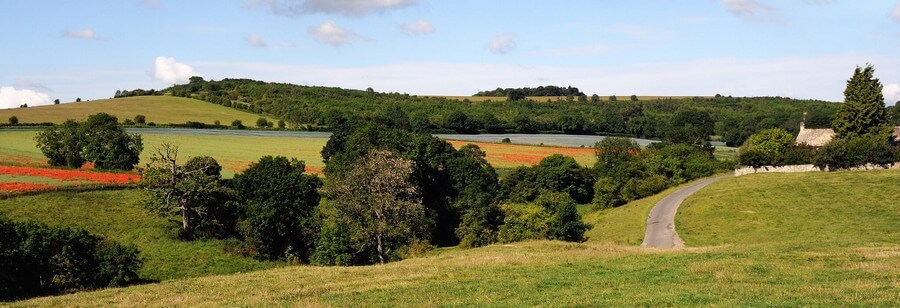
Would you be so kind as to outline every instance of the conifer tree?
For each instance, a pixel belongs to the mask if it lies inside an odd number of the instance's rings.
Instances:
[[[889,129],[889,118],[884,104],[883,87],[879,79],[873,77],[874,69],[873,65],[868,65],[864,68],[856,67],[854,74],[848,82],[844,92],[845,101],[839,108],[832,124],[837,138],[848,139],[863,136],[876,136],[887,133]]]

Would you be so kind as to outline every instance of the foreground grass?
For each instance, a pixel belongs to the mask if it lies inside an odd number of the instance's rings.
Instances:
[[[118,117],[120,121],[127,119],[133,119],[138,114],[146,116],[146,121],[158,124],[180,124],[191,121],[213,124],[218,120],[223,125],[229,125],[234,120],[241,120],[245,126],[254,126],[259,115],[193,99],[169,96],[144,96],[98,100],[83,102],[12,109],[0,109],[0,118],[6,119],[12,116],[18,117],[20,123],[39,123],[50,122],[59,124],[68,119],[83,121],[88,116],[102,111]]]
[[[734,306],[824,306],[858,305],[891,306],[898,300],[896,280],[900,249],[893,250],[894,255],[874,256],[865,251],[847,250],[814,250],[776,255],[751,249],[711,248],[664,251],[597,244],[575,244],[556,242],[527,242],[513,245],[498,245],[479,249],[439,252],[432,256],[378,266],[332,268],[299,266],[242,274],[169,281],[157,284],[37,299],[13,304],[25,306],[252,306],[285,305],[374,306],[431,306],[464,305],[529,306],[541,305],[618,306],[704,305]]]
[[[85,228],[90,232],[124,243],[132,243],[138,246],[145,263],[139,273],[141,278],[153,280],[162,280],[220,274],[227,274],[271,268],[281,265],[277,263],[257,261],[253,259],[224,253],[224,242],[217,240],[201,240],[186,242],[175,239],[174,223],[149,213],[138,204],[139,190],[123,190],[122,191],[72,192],[59,192],[30,196],[17,197],[0,201],[0,214],[12,220],[25,221],[36,221],[56,226]]]
[[[900,171],[829,173],[752,176],[724,179],[688,199],[677,225],[688,246],[714,245],[676,250],[660,250],[610,244],[606,242],[634,244],[653,202],[673,190],[622,207],[586,216],[586,220],[602,221],[591,230],[589,242],[580,244],[540,241],[471,249],[439,249],[428,256],[380,266],[338,267],[294,266],[241,274],[173,280],[157,284],[35,299],[12,304],[16,306],[223,306],[311,305],[334,306],[429,306],[462,305],[531,306],[540,305],[585,306],[896,306],[900,299],[900,248],[896,196],[900,195]],[[753,228],[721,226],[720,222],[734,222],[721,213],[744,210],[751,200],[758,217]],[[835,212],[789,220],[802,206]],[[770,193],[779,186],[797,193]],[[742,196],[753,196],[743,201],[729,201]],[[800,194],[820,194],[812,199]],[[808,201],[793,204],[791,198]]]

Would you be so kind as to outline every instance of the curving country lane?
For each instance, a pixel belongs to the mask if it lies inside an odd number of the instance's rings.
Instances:
[[[678,208],[683,201],[689,196],[710,184],[728,176],[718,176],[720,177],[708,178],[681,189],[667,196],[661,200],[652,208],[647,220],[647,226],[644,239],[640,246],[666,249],[673,248],[684,248],[684,243],[678,235],[675,229],[674,219]]]

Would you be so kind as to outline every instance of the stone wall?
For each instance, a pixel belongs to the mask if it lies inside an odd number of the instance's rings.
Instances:
[[[763,166],[759,168],[749,167],[739,168],[734,171],[735,176],[739,176],[758,173],[787,173],[810,172],[828,171],[847,170],[872,170],[895,169],[900,169],[900,163],[894,163],[896,164],[879,165],[871,164],[845,169],[820,168],[811,164],[805,165],[772,166]]]

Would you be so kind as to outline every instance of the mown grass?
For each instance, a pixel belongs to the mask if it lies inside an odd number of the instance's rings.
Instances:
[[[677,250],[661,250],[608,244],[613,241],[632,244],[638,230],[642,235],[646,212],[661,195],[601,213],[594,219],[631,225],[613,228],[596,225],[589,242],[580,244],[540,241],[491,246],[477,249],[439,249],[427,256],[379,266],[349,267],[294,266],[248,273],[167,281],[163,283],[36,299],[12,304],[18,306],[266,306],[271,305],[330,306],[648,306],[895,306],[900,300],[900,230],[897,226],[898,171],[752,176],[720,180],[689,199],[677,225],[689,248]],[[755,228],[717,227],[714,235],[709,235],[711,226],[732,221],[720,212],[747,210],[744,201],[727,201],[740,195],[753,195],[755,212],[761,215]],[[794,221],[787,220],[801,204],[789,202],[804,199],[808,207],[827,207],[834,214],[808,215]],[[752,193],[758,187],[779,188],[785,193]],[[821,195],[815,198],[802,197],[807,192]],[[796,191],[797,198],[790,196],[789,189]],[[851,192],[855,197],[837,197]],[[788,201],[761,201],[775,198]]]
[[[199,240],[187,242],[176,239],[175,231],[177,227],[176,223],[152,214],[139,205],[140,192],[136,190],[121,190],[117,191],[75,192],[56,192],[30,196],[22,196],[0,201],[0,214],[10,219],[20,221],[37,221],[55,226],[79,227],[122,243],[132,243],[138,246],[145,263],[139,273],[141,278],[153,280],[163,280],[221,274],[227,274],[272,268],[282,264],[271,262],[263,262],[240,256],[225,253],[225,244],[219,240]]]
[[[132,119],[138,114],[146,116],[146,121],[158,124],[182,124],[188,121],[192,121],[213,124],[217,120],[224,125],[230,125],[233,120],[241,120],[245,126],[254,126],[260,115],[193,99],[170,96],[143,96],[112,99],[107,99],[63,104],[11,109],[0,109],[0,119],[7,119],[12,116],[18,117],[20,123],[39,123],[50,122],[58,124],[70,119],[82,121],[92,114],[104,112],[117,116],[119,120]]]
[[[833,246],[845,246],[866,245],[870,243],[900,243],[900,170],[879,170],[862,172],[800,173],[788,174],[756,174],[719,181],[696,193],[683,203],[676,218],[676,224],[679,234],[688,246],[731,245],[803,244]]]

